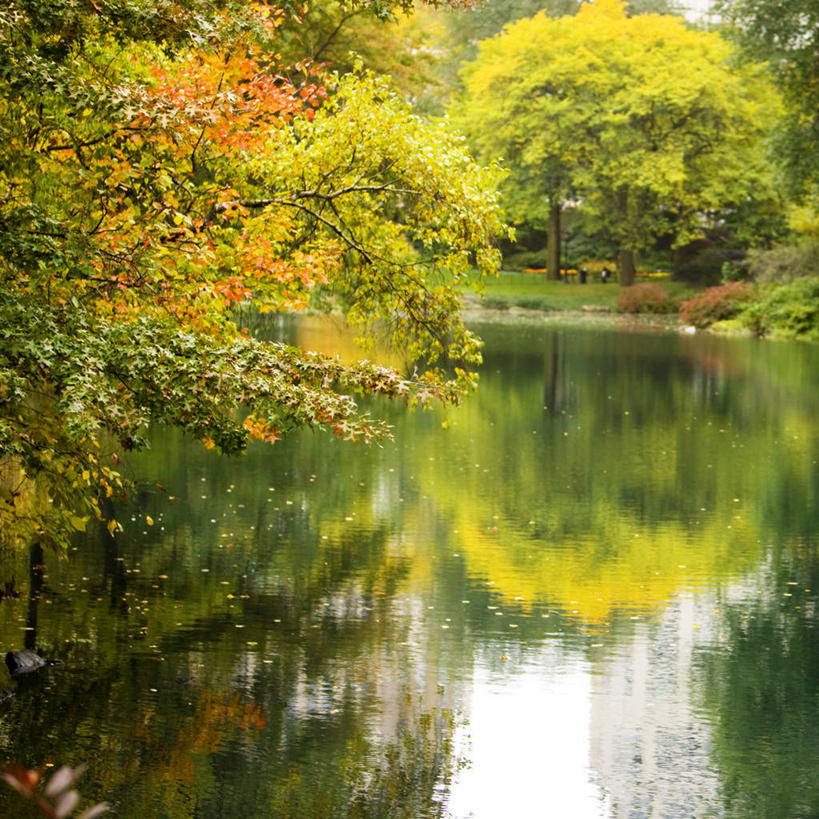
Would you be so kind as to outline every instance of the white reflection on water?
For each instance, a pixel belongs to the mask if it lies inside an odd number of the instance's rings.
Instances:
[[[612,817],[644,817],[648,819],[674,819],[722,815],[718,791],[718,779],[710,761],[712,726],[699,704],[702,685],[695,661],[697,650],[712,639],[716,601],[712,590],[701,594],[681,593],[653,622],[638,624],[630,638],[621,642],[613,654],[595,665],[591,689],[591,762],[609,796]]]
[[[504,679],[490,673],[485,666],[477,666],[472,682],[473,692],[468,704],[468,723],[456,737],[456,747],[471,763],[454,779],[448,803],[449,815],[455,819],[490,819],[568,817],[595,819],[609,815],[600,791],[593,782],[589,762],[589,738],[591,679],[587,668],[582,665],[554,670],[556,659],[552,650],[544,649],[527,658],[526,667],[510,678]]]
[[[544,644],[509,662],[504,674],[489,668],[486,657],[476,657],[476,668],[467,685],[473,689],[465,705],[465,723],[456,735],[456,749],[470,764],[453,781],[448,807],[451,819],[533,819],[538,818],[601,819],[627,817],[663,819],[722,815],[718,777],[710,759],[712,724],[699,705],[702,682],[695,659],[698,649],[714,641],[715,592],[698,593],[681,593],[653,621],[639,624],[615,645],[594,647],[590,661],[566,644]]]

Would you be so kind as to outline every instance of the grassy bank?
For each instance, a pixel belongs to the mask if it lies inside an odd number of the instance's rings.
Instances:
[[[502,309],[517,307],[545,311],[585,311],[594,310],[614,312],[616,299],[621,290],[619,284],[592,282],[583,285],[573,281],[565,282],[550,280],[541,274],[509,272],[502,272],[498,277],[487,279],[484,284],[483,303],[487,308]],[[691,290],[687,285],[665,279],[656,280],[675,301],[684,298]]]
[[[724,333],[743,333],[773,338],[787,338],[819,341],[819,277],[809,276],[784,284],[762,284],[730,282],[703,290],[693,290],[690,285],[661,278],[639,279],[635,288],[623,288],[614,283],[603,284],[598,281],[580,285],[574,277],[567,282],[550,280],[541,274],[506,272],[485,282],[481,306],[490,310],[506,310],[520,308],[548,313],[638,313],[644,316],[654,314],[680,320],[684,325]],[[641,287],[643,282],[651,285]]]

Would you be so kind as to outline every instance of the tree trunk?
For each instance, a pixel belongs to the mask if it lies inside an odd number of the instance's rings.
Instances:
[[[561,260],[560,201],[552,199],[550,203],[547,240],[548,261],[547,262],[549,279],[556,280],[560,278]]]
[[[619,282],[621,286],[630,286],[634,283],[636,270],[635,269],[634,254],[632,250],[624,249],[620,249],[618,256],[618,270]]]

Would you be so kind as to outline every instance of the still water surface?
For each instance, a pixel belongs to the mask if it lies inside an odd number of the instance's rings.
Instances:
[[[119,817],[439,817],[487,819],[630,817],[790,817],[819,815],[819,431],[819,350],[817,346],[510,323],[477,327],[487,342],[481,389],[460,409],[410,413],[376,404],[395,423],[395,442],[366,450],[309,432],[229,461],[171,434],[157,433],[152,451],[128,464],[145,488],[121,516],[127,529],[114,539],[96,531],[79,540],[68,562],[36,553],[5,565],[6,590],[22,592],[0,601],[0,635],[6,650],[29,646],[66,664],[17,680],[1,679],[16,695],[0,712],[0,756],[32,766],[87,763],[81,789],[88,800],[107,800]],[[303,321],[270,330],[312,345],[327,329]],[[20,815],[12,795],[2,792],[0,815]]]

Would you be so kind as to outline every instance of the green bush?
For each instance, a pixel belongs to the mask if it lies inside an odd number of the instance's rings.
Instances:
[[[504,255],[503,260],[503,269],[510,270],[542,269],[547,267],[547,250],[537,251],[521,250]]]
[[[730,282],[723,285],[709,288],[702,293],[683,302],[680,308],[680,318],[683,323],[700,328],[705,328],[717,321],[730,318],[740,312],[743,305],[755,298],[753,289],[745,282]]]
[[[788,283],[804,277],[819,276],[819,243],[812,242],[804,244],[780,246],[770,250],[753,253],[749,267],[749,276],[758,283]]]
[[[618,313],[663,313],[672,312],[674,308],[673,303],[664,289],[656,283],[645,283],[623,288],[618,295],[615,306]]]
[[[750,277],[749,266],[751,261],[746,257],[742,259],[732,260],[725,261],[722,265],[721,272],[722,282],[739,281],[747,281]]]
[[[726,264],[734,266],[741,265],[746,255],[743,250],[720,248],[705,248],[688,261],[676,268],[674,272],[674,280],[696,283],[703,285],[715,285],[722,281],[724,268]]]
[[[748,306],[740,316],[742,323],[758,335],[769,335],[792,338],[819,340],[819,276],[803,277],[785,285],[771,285],[763,290],[758,301]]]
[[[549,299],[545,296],[540,297],[536,296],[517,298],[516,305],[522,308],[546,312],[553,309],[549,303]]]

